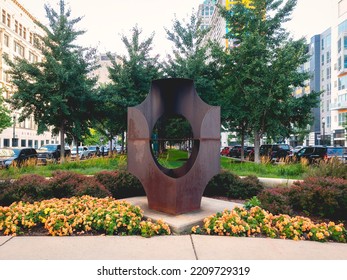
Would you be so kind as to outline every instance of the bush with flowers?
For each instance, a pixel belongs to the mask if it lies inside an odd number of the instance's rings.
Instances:
[[[90,233],[94,234],[121,235],[140,235],[146,237],[162,234],[170,234],[170,227],[162,221],[153,222],[150,220],[143,220],[143,212],[138,206],[134,206],[125,201],[120,201],[109,197],[103,198],[97,198],[85,195],[86,196],[57,199],[44,200],[39,202],[27,203],[22,201],[13,203],[9,206],[4,207],[0,207],[0,232],[4,235],[12,235],[29,234],[40,228],[46,230],[48,235],[56,236],[77,235]]]
[[[192,233],[201,234],[230,236],[265,237],[299,240],[309,240],[325,242],[330,241],[347,243],[347,231],[342,224],[335,224],[334,222],[314,224],[309,218],[298,216],[292,217],[288,215],[274,215],[258,206],[247,209],[240,207],[236,207],[232,210],[225,210],[210,216],[204,219],[202,228],[198,225],[192,228]]]

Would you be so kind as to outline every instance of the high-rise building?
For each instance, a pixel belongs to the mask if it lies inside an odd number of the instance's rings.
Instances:
[[[34,47],[34,33],[43,34],[41,28],[35,23],[35,19],[17,0],[0,0],[0,10],[1,14],[0,27],[0,57],[6,54],[12,59],[18,56],[33,62],[41,61],[42,56],[39,50]],[[18,121],[21,112],[12,110],[11,115],[13,122],[13,126],[5,129],[0,134],[0,147],[14,146],[23,147],[32,147],[37,148],[48,143],[58,143],[59,137],[55,136],[50,132],[46,132],[40,135],[37,134],[37,125],[32,117],[26,119],[22,122]],[[2,94],[5,98],[11,98],[14,89],[11,83],[11,78],[6,72],[8,66],[4,60],[0,58],[0,86]]]
[[[346,138],[347,134],[345,129],[347,121],[347,0],[337,1],[336,10],[336,18],[334,26],[332,28],[331,44],[332,48],[332,62],[334,66],[332,72],[331,95],[330,117],[331,127],[331,144],[336,145],[347,146],[347,142]],[[326,121],[322,119],[321,122]]]

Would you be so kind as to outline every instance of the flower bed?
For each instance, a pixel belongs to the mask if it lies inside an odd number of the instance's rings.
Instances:
[[[89,196],[45,200],[38,202],[30,203],[20,202],[16,202],[7,207],[0,207],[0,233],[7,235],[12,235],[29,234],[33,231],[44,228],[48,235],[56,236],[77,235],[94,232],[99,234],[116,235],[140,235],[145,237],[149,237],[155,235],[170,234],[170,227],[161,220],[154,222],[150,220],[143,220],[143,212],[138,206],[134,206],[125,201],[119,201],[109,197],[105,198],[97,198]]]
[[[347,237],[347,231],[342,224],[335,224],[334,222],[314,224],[309,218],[299,216],[291,217],[288,215],[274,215],[256,205],[249,210],[242,208],[236,207],[232,210],[225,210],[221,213],[218,213],[204,219],[203,227],[197,226],[192,227],[192,233],[199,234],[237,236],[246,236],[279,238],[286,239],[322,241],[320,242],[330,241],[346,243]]]

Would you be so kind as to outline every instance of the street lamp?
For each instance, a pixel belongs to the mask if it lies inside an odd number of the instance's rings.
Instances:
[[[17,144],[16,141],[15,129],[16,121],[16,117],[17,116],[13,115],[13,135],[12,142],[12,146],[14,147],[18,146],[15,144]]]

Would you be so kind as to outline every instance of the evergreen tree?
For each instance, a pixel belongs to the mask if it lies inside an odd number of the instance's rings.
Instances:
[[[42,133],[52,127],[54,132],[60,132],[60,145],[65,146],[65,134],[73,135],[78,137],[87,131],[88,124],[93,108],[93,88],[97,80],[87,77],[94,68],[94,56],[95,50],[87,50],[74,44],[76,39],[86,31],[76,30],[75,26],[81,19],[80,17],[71,19],[71,10],[67,9],[64,0],[60,0],[58,13],[48,5],[45,5],[46,15],[49,21],[49,27],[37,22],[45,33],[43,36],[36,34],[35,42],[37,47],[41,50],[43,57],[42,61],[32,63],[23,58],[17,58],[12,62],[8,56],[4,58],[11,68],[9,72],[16,90],[11,101],[12,106],[17,109],[21,109],[20,121],[32,115],[38,126],[38,133]],[[64,159],[64,149],[61,149],[61,158]]]
[[[220,12],[226,20],[229,31],[226,37],[233,42],[233,47],[220,55],[224,69],[224,77],[220,85],[223,93],[223,102],[222,111],[229,124],[235,129],[246,133],[253,132],[255,147],[255,161],[259,163],[259,151],[260,139],[265,135],[270,138],[275,138],[280,135],[286,137],[292,132],[293,127],[303,128],[312,121],[311,109],[317,105],[319,93],[313,92],[300,98],[294,98],[293,89],[297,87],[304,86],[304,82],[309,79],[309,73],[299,71],[299,67],[309,60],[306,41],[304,39],[294,40],[282,26],[289,18],[297,2],[296,0],[253,0],[249,8],[242,4],[242,0],[237,0],[230,10],[220,7]]]

